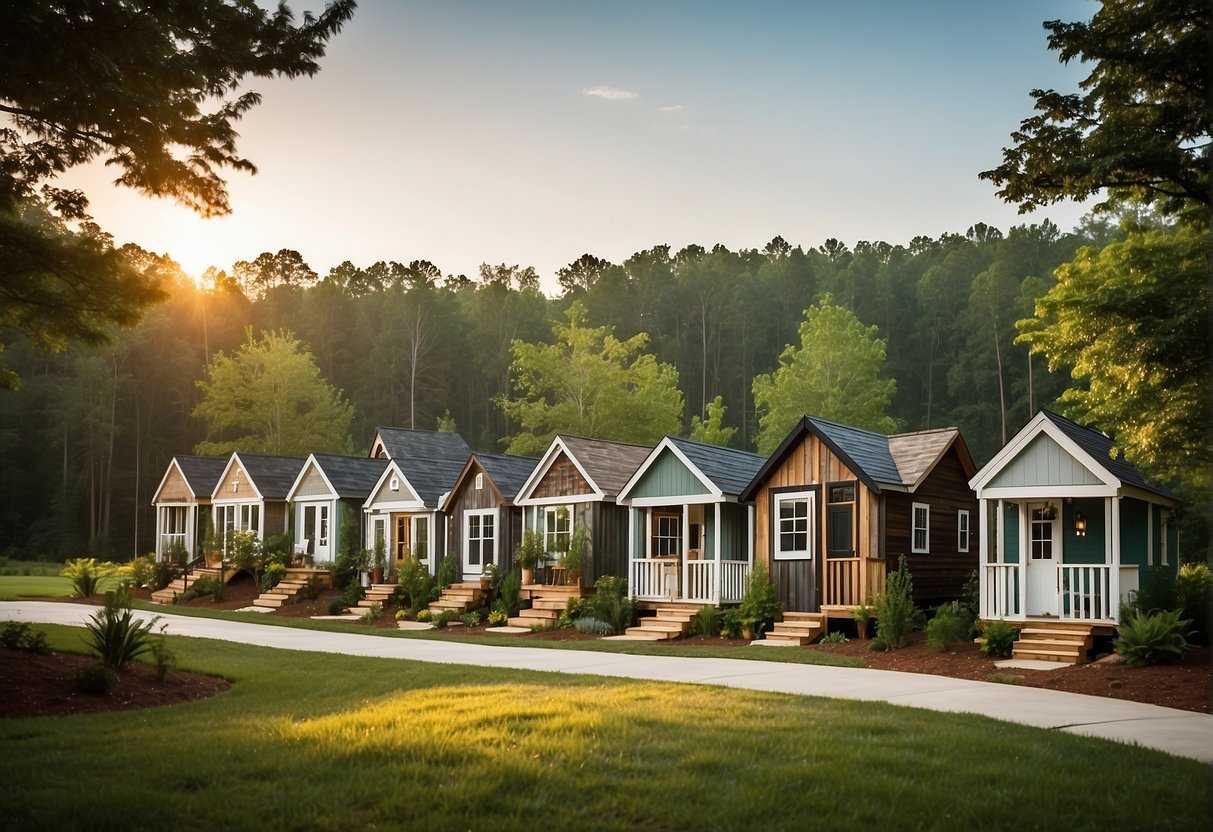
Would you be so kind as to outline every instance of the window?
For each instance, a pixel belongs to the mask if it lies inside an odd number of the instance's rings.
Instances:
[[[855,502],[855,486],[851,484],[845,485],[831,485],[829,488],[829,503]]]
[[[1053,529],[1055,512],[1049,504],[1032,507],[1030,517],[1030,557],[1034,560],[1053,560]]]
[[[424,563],[428,561],[429,539],[429,516],[417,516],[413,518],[413,541],[412,554],[419,561]]]
[[[474,486],[475,490],[483,490],[484,477],[483,473],[477,473],[474,480]]]
[[[799,492],[774,495],[774,536],[773,559],[789,560],[794,559],[811,559],[814,553],[815,531],[815,492]]]
[[[323,505],[319,507],[320,513],[318,535],[320,546],[328,546],[329,530],[329,505]]]
[[[929,505],[920,503],[912,503],[912,526],[911,553],[929,553],[929,516],[930,510]]]
[[[466,512],[466,562],[468,566],[475,567],[494,562],[495,514],[493,510],[480,512]]]
[[[681,519],[680,514],[654,512],[652,519],[652,534],[650,546],[651,552],[650,557],[664,557],[677,556],[681,554]]]
[[[544,534],[545,551],[550,553],[555,552],[568,552],[571,535],[571,522],[572,512],[569,506],[548,507],[545,511]]]
[[[969,551],[969,510],[958,510],[957,516],[958,532],[957,548],[958,552],[964,553]]]

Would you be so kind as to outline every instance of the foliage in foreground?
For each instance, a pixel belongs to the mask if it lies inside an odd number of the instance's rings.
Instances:
[[[139,825],[150,828],[206,829],[263,826],[318,829],[408,825],[421,829],[529,829],[540,815],[555,829],[800,829],[808,816],[823,828],[1130,828],[1157,825],[1157,806],[1166,805],[1168,829],[1205,829],[1211,793],[1207,767],[1144,749],[965,715],[729,689],[282,651],[195,639],[171,639],[182,668],[219,674],[233,681],[232,690],[209,701],[153,711],[85,715],[66,720],[0,720],[0,810],[16,829],[128,828],[136,805]],[[1051,773],[1006,790],[1007,761]],[[1107,771],[1151,770],[1126,801],[1121,784]],[[46,776],[74,761],[72,800],[63,800],[62,781]],[[56,649],[80,636],[62,627],[50,629]],[[156,771],[156,777],[131,777],[131,771]],[[872,801],[871,794],[896,795],[896,799]],[[191,753],[178,753],[186,736]]]
[[[877,637],[871,644],[872,649],[900,649],[908,644],[913,627],[916,610],[913,601],[913,590],[912,577],[908,569],[906,557],[902,555],[899,559],[898,568],[888,576],[885,591],[875,601],[875,613],[877,620]]]
[[[987,623],[984,627],[981,652],[993,658],[1007,658],[1012,655],[1014,642],[1018,639],[1019,633],[1018,629],[1004,621],[996,620]]]
[[[136,620],[129,604],[124,604],[120,593],[112,592],[107,594],[105,605],[90,617],[84,626],[87,632],[86,642],[99,656],[103,665],[116,671],[121,671],[128,662],[151,650],[153,646],[151,631],[157,619],[147,620]]]
[[[1191,647],[1188,641],[1190,620],[1181,619],[1179,610],[1160,610],[1148,613],[1134,611],[1118,625],[1117,636],[1113,643],[1115,651],[1124,657],[1126,664],[1136,666],[1178,662]]]
[[[99,561],[94,558],[78,558],[66,562],[62,570],[61,575],[68,578],[72,584],[74,596],[83,598],[98,594],[101,583],[105,578],[119,576],[123,571],[123,567],[113,563]]]

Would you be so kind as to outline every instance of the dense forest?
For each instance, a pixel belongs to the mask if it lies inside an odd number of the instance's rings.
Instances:
[[[448,275],[426,260],[338,265],[321,277],[296,252],[285,250],[209,271],[199,286],[170,260],[127,245],[124,250],[168,294],[135,329],[114,330],[109,346],[71,345],[65,352],[43,353],[18,338],[5,349],[5,366],[21,376],[21,389],[0,395],[0,554],[57,557],[94,553],[124,557],[151,549],[154,519],[150,502],[172,455],[191,453],[206,436],[206,426],[193,416],[208,367],[218,353],[232,354],[251,334],[290,330],[310,352],[322,374],[354,407],[346,453],[364,454],[378,425],[425,428],[450,421],[475,449],[501,451],[514,430],[499,402],[511,394],[511,342],[551,342],[553,325],[576,299],[584,305],[590,325],[611,327],[620,339],[647,332],[652,354],[677,368],[685,406],[684,432],[718,394],[724,402],[733,445],[753,449],[756,425],[752,386],[754,376],[773,371],[810,305],[829,295],[888,340],[885,374],[897,382],[890,415],[901,431],[959,425],[979,465],[1040,408],[1050,406],[1070,383],[1068,367],[1052,372],[1016,340],[1016,320],[1032,316],[1036,299],[1056,283],[1052,272],[1085,245],[1101,248],[1123,234],[1115,219],[1086,222],[1070,234],[1047,222],[1000,230],[978,223],[963,233],[913,239],[908,246],[860,242],[851,247],[833,239],[808,249],[776,237],[760,249],[653,246],[615,264],[586,254],[559,271],[559,295],[547,297],[533,268],[483,265],[476,276]]]

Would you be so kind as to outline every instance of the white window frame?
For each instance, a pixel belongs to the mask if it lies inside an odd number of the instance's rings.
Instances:
[[[498,539],[497,509],[465,510],[463,527],[464,561],[466,565],[483,568],[485,564],[483,542],[487,539],[492,540],[491,563],[497,563]],[[480,518],[479,527],[480,533],[476,540],[480,542],[479,555],[479,563],[472,563],[470,556],[471,536],[470,532],[473,518]],[[492,519],[493,534],[490,539],[483,534],[485,517]]]
[[[430,533],[431,527],[429,514],[412,515],[411,524],[410,548],[412,556],[422,563],[429,563],[432,544],[430,540]],[[425,547],[424,554],[419,554],[420,544],[424,538]],[[421,532],[424,527],[424,534]]]
[[[970,515],[968,510],[961,509],[957,511],[958,545],[958,552],[964,553],[968,553],[970,550],[969,538],[970,534]]]
[[[552,505],[543,508],[543,533],[544,551],[549,554],[555,554],[567,551],[568,545],[561,549],[558,539],[561,535],[565,536],[566,540],[571,541],[573,526],[573,505]],[[550,522],[550,518],[558,518],[561,511],[566,513],[565,521],[567,528],[562,531],[558,529]]]
[[[682,533],[683,529],[682,516],[680,512],[662,511],[653,513],[649,541],[649,557],[680,557],[683,551]],[[670,530],[670,521],[674,527],[671,534]],[[663,521],[666,521],[665,527],[663,535]],[[668,552],[660,551],[666,548],[670,548]],[[665,545],[661,545],[664,540]]]
[[[930,552],[930,505],[925,503],[914,502],[911,508],[911,554],[924,554]],[[924,514],[924,523],[919,526],[919,513],[920,509]],[[919,532],[922,532],[923,542],[921,546],[918,545]]]
[[[773,537],[771,551],[773,560],[812,560],[816,554],[817,530],[816,491],[802,491],[779,493],[774,496],[772,527]],[[788,519],[794,524],[790,534],[800,534],[794,527],[797,520],[804,519],[805,523],[806,546],[805,550],[782,548],[783,538],[781,508],[784,503],[806,503],[806,514],[804,518],[795,515]]]

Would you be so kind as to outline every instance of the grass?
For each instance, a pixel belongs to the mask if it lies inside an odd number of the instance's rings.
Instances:
[[[26,561],[10,560],[6,558],[0,558],[0,576],[58,576],[64,565],[58,562],[38,561]]]
[[[655,828],[770,829],[860,825],[865,828],[1100,829],[1156,826],[1163,805],[1168,829],[1207,829],[1211,793],[1207,767],[1148,750],[963,715],[738,690],[282,651],[195,639],[173,638],[181,667],[220,674],[234,682],[233,690],[205,702],[143,711],[0,721],[0,815],[10,829],[99,828],[386,828],[511,830]],[[52,646],[81,645],[80,630],[47,626]],[[1121,772],[1150,771],[1126,790]]]
[[[61,564],[54,564],[56,572],[45,575],[32,575],[0,576],[0,601],[9,601],[34,598],[58,598],[71,596],[73,591],[70,579],[58,576],[58,570],[63,568]],[[100,582],[101,591],[114,588],[116,581],[107,577]]]

